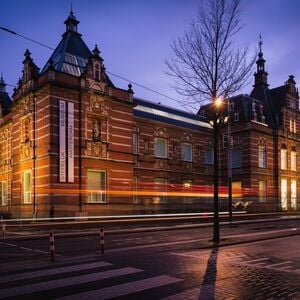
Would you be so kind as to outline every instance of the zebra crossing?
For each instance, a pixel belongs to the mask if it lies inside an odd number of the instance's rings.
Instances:
[[[129,297],[133,294],[146,292],[156,288],[161,288],[182,282],[182,279],[163,274],[152,276],[148,274],[143,269],[127,266],[118,266],[106,261],[91,261],[83,263],[78,262],[72,265],[44,266],[36,270],[27,270],[11,273],[4,273],[0,274],[0,300],[5,298],[12,299],[81,299],[109,299],[117,297]]]

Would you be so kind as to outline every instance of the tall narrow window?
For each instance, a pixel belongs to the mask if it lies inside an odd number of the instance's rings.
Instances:
[[[30,204],[31,202],[31,170],[25,170],[23,174],[23,200],[24,204]]]
[[[106,203],[106,172],[104,171],[89,170],[88,172],[87,170],[87,176],[88,202],[91,203]]]
[[[293,209],[297,209],[297,181],[295,180],[291,180],[291,208]]]
[[[182,185],[183,183],[183,188],[184,192],[188,193],[188,191],[189,193],[192,187],[192,180],[183,180]],[[183,199],[183,203],[189,204],[187,203],[193,203],[193,198],[185,194]]]
[[[259,186],[259,202],[266,202],[266,197],[267,193],[266,192],[266,181],[260,181],[258,182]]]
[[[234,148],[232,151],[232,168],[238,168],[242,166],[242,153],[241,148]]]
[[[133,134],[133,154],[138,154],[138,135],[135,131]]]
[[[167,140],[163,138],[155,138],[155,156],[158,157],[163,158],[167,158]]]
[[[297,156],[296,151],[291,151],[291,170],[293,171],[297,171]]]
[[[160,196],[155,197],[155,202],[162,203],[167,203],[167,193],[166,195],[167,189],[167,179],[163,178],[155,178],[154,182],[155,184],[155,190]]]
[[[281,169],[283,170],[287,170],[287,149],[283,148],[281,150]]]
[[[213,164],[214,160],[214,157],[213,148],[209,147],[206,147],[205,150],[205,163],[209,164]]]
[[[259,168],[266,168],[267,164],[267,156],[266,147],[263,145],[259,145],[258,149],[259,163]]]
[[[99,64],[95,64],[94,69],[94,79],[96,80],[100,80],[100,71]]]
[[[192,145],[188,143],[182,143],[182,150],[181,148],[182,160],[185,161],[192,161]]]
[[[1,205],[6,205],[7,203],[7,185],[6,181],[2,181],[1,183],[0,181],[0,189]]]

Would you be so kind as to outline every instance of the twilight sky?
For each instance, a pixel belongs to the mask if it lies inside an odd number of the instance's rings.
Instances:
[[[192,18],[196,16],[199,0],[193,0],[88,0],[73,0],[73,10],[75,15],[80,22],[78,29],[87,45],[92,50],[97,43],[100,50],[107,70],[176,99],[180,98],[172,87],[173,79],[165,74],[166,68],[165,62],[172,54],[169,44],[175,38],[181,36]],[[257,48],[259,33],[263,38],[263,51],[269,77],[270,88],[282,85],[291,74],[295,75],[296,82],[300,82],[300,0],[241,0],[243,12],[241,22],[244,26],[240,33],[236,37],[236,45],[244,46],[248,45],[253,54]],[[55,48],[59,42],[65,30],[64,22],[70,11],[70,0],[28,0],[24,1],[14,0],[0,0],[0,26],[5,27],[18,33]],[[30,51],[35,62],[41,69],[53,51],[40,46],[19,37],[0,30],[0,69],[7,84],[15,85],[21,75],[23,55],[27,47]],[[141,88],[133,84],[133,88],[136,96],[167,105],[180,108],[179,103]],[[116,86],[127,89],[128,82],[109,75]],[[254,81],[251,77],[251,82],[241,93],[250,93]],[[12,87],[8,86],[7,90],[11,93]]]

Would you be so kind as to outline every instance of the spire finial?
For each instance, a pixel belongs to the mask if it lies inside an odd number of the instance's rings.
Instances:
[[[262,41],[262,37],[260,33],[259,35],[259,52],[262,53],[262,46],[263,42]]]
[[[71,7],[70,14],[73,14],[73,5],[71,0]]]

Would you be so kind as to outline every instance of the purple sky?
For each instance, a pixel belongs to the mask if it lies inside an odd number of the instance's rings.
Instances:
[[[174,98],[179,99],[179,97],[171,86],[173,80],[165,74],[166,69],[165,60],[171,56],[170,42],[175,38],[182,35],[192,18],[196,16],[199,0],[153,0],[149,1],[133,0],[90,0],[86,1],[72,0],[74,13],[80,22],[78,29],[87,45],[91,50],[97,43],[101,52],[107,71],[117,74]],[[263,35],[263,50],[269,76],[269,83],[271,88],[282,85],[292,73],[296,77],[296,81],[300,82],[300,0],[241,0],[243,12],[241,22],[244,26],[242,30],[236,37],[237,44],[243,46],[248,45],[253,53],[257,47],[259,34]],[[1,18],[0,25],[52,47],[56,47],[65,29],[64,20],[68,17],[71,0],[28,0],[24,1],[14,0],[1,0],[0,5]],[[35,62],[41,69],[53,51],[0,30],[0,69],[7,84],[16,84],[21,74],[23,55],[27,47],[30,51]],[[136,96],[167,105],[180,107],[178,103],[133,85]],[[128,83],[111,75],[112,80],[118,87],[127,88]],[[250,93],[253,82],[252,78],[248,87],[240,92]],[[12,87],[7,87],[8,92],[12,92]]]

